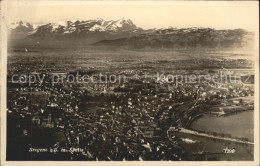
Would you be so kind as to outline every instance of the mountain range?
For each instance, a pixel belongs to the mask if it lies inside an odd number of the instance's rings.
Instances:
[[[9,41],[14,45],[23,43],[39,46],[76,46],[74,45],[81,46],[91,45],[98,46],[110,46],[132,48],[176,48],[199,47],[222,48],[247,47],[253,45],[254,34],[253,33],[243,29],[223,30],[218,30],[210,28],[177,28],[145,29],[136,26],[130,19],[107,20],[99,19],[88,20],[60,21],[43,24],[33,24],[21,21],[12,23],[8,26],[9,32]]]

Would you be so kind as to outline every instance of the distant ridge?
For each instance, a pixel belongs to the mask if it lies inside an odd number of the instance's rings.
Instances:
[[[11,23],[9,27],[9,38],[13,44],[14,43],[24,44],[25,43],[34,45],[74,45],[83,46],[91,44],[93,46],[111,46],[133,48],[177,48],[198,47],[221,48],[238,48],[249,47],[253,45],[254,34],[253,33],[243,29],[223,30],[217,30],[209,28],[199,28],[195,27],[178,29],[173,27],[156,29],[150,29],[146,30],[138,27],[129,19],[124,18],[116,20],[104,20],[101,18],[90,20],[59,21],[43,24],[32,24],[22,21]]]
[[[253,45],[254,34],[245,30],[241,29],[227,30],[218,30],[207,28],[193,28],[177,29],[171,28],[173,29],[162,29],[132,37],[128,38],[123,38],[112,40],[105,40],[95,43],[95,45],[105,45],[128,46],[134,48],[179,48],[196,47],[219,48],[235,48],[248,47],[252,47]]]

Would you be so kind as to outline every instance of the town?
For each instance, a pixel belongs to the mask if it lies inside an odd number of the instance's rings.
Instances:
[[[19,160],[19,158],[35,160],[95,160],[99,161],[146,160],[186,160],[185,148],[180,144],[181,140],[173,137],[168,132],[169,128],[188,128],[194,120],[204,115],[221,116],[250,110],[254,110],[253,96],[254,76],[252,68],[252,62],[244,60],[199,60],[193,59],[189,60],[163,61],[154,60],[137,63],[130,67],[124,64],[127,60],[118,61],[116,66],[111,64],[114,60],[106,60],[96,66],[76,67],[75,61],[69,61],[53,64],[53,60],[44,64],[42,59],[20,55],[19,60],[9,56],[8,67],[7,121],[8,125],[7,160]],[[158,78],[158,73],[162,73],[190,77],[201,76],[199,81],[195,78],[195,82],[168,78],[162,77]],[[69,81],[67,75],[75,76],[78,74],[88,74],[92,80],[86,83],[82,81]],[[124,75],[123,81],[110,81],[106,76],[97,77],[97,73],[107,73],[111,75]],[[24,78],[20,82],[17,76],[22,74],[45,79],[37,79],[30,82],[31,77]],[[32,148],[48,148],[47,152],[31,152]],[[204,75],[213,76],[215,81],[204,79]],[[59,81],[53,79],[53,75],[62,77]],[[240,79],[231,81],[239,73]],[[59,150],[48,153],[51,148]],[[160,64],[154,68],[148,66]],[[17,77],[14,82],[13,77],[15,73]],[[79,150],[69,151],[70,148]],[[196,70],[193,69],[196,63]]]

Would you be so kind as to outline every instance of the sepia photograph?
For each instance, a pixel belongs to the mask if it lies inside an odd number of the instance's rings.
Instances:
[[[78,165],[155,165],[227,165],[259,166],[259,160],[259,1],[69,1],[5,1],[1,1],[1,121],[1,165]]]

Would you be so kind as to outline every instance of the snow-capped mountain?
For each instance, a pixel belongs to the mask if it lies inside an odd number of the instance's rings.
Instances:
[[[121,20],[111,21],[107,21],[103,22],[102,26],[105,27],[106,30],[111,31],[125,31],[132,30],[137,28],[135,24],[133,24],[133,22],[131,20],[127,19],[119,19]]]
[[[11,34],[13,38],[23,38],[25,37],[34,30],[33,24],[32,26],[31,24],[27,22],[26,22],[21,21],[12,23],[8,26],[9,32],[9,34]]]
[[[171,27],[163,28],[154,28],[145,30],[136,26],[131,20],[122,18],[117,20],[105,20],[98,18],[99,19],[87,20],[59,21],[46,24],[32,24],[22,21],[10,24],[9,28],[10,32],[9,38],[18,41],[17,39],[22,39],[20,43],[27,43],[31,45],[43,46],[45,44],[49,46],[59,45],[63,46],[82,45],[84,46],[88,44],[100,45],[129,46],[141,48],[145,47],[164,48],[187,47],[242,47],[245,45],[251,45],[254,33],[241,29],[227,30],[219,30],[208,28],[193,27],[189,28],[175,28]]]
[[[102,32],[106,31],[107,32],[123,32],[133,30],[138,28],[136,26],[131,20],[122,18],[123,19],[115,20],[110,20],[106,21],[102,19],[87,20],[79,21],[80,20],[72,21],[59,21],[46,24],[42,25],[35,25],[25,22],[19,21],[21,22],[11,23],[9,27],[11,33],[24,33],[24,35],[46,35],[50,34],[59,35],[76,33],[80,33],[84,32],[84,33],[101,31]]]
[[[18,39],[16,38],[20,39],[18,38],[24,38],[31,34],[35,33],[37,31],[38,27],[39,27],[43,24],[31,24],[27,22],[20,21],[18,22],[14,22],[9,25],[8,28],[9,37],[11,38]]]
[[[19,28],[29,28],[27,29],[33,28],[31,24],[27,22],[20,21],[18,22],[14,22],[10,24],[8,28],[12,30]]]

